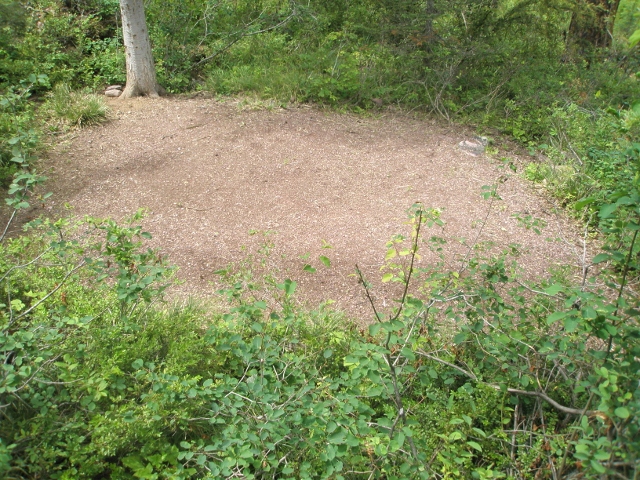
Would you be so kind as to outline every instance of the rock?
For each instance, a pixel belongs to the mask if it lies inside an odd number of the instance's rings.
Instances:
[[[105,92],[105,96],[110,97],[118,97],[121,95],[122,91],[118,89],[112,89],[110,90],[106,90]]]
[[[120,85],[109,85],[111,86],[107,86],[105,90],[107,91],[116,89],[117,90],[122,90],[122,86]]]
[[[457,145],[464,151],[469,154],[473,156],[478,156],[484,153],[486,146],[488,142],[485,137],[474,137],[474,140],[464,140]]]

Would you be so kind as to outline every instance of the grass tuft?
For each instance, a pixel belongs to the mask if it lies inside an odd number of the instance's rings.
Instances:
[[[63,83],[55,86],[45,103],[45,113],[64,127],[71,127],[75,126],[80,127],[99,124],[106,120],[109,110],[106,104],[102,98],[94,94],[83,91],[73,92],[68,85]],[[54,126],[56,131],[59,127]]]

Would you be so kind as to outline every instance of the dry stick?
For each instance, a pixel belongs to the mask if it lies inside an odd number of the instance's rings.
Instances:
[[[558,476],[553,459],[549,450],[547,452],[547,459],[552,472],[553,480],[558,480]],[[543,435],[544,442],[548,442],[547,434],[547,430],[545,422],[544,413],[542,408],[540,405],[540,416]]]
[[[519,409],[520,405],[518,401],[514,409],[514,416],[512,438],[511,451],[511,461],[515,464],[516,442],[516,434],[518,425],[519,415]]]
[[[3,233],[0,237],[0,241],[1,243],[4,239],[11,224],[14,219],[17,212],[18,212],[18,208],[14,208],[14,210],[11,216],[6,225]],[[25,195],[30,192],[29,186],[25,185],[23,189],[23,195],[27,196]]]
[[[196,21],[191,28],[192,29],[187,30],[187,35],[185,35],[185,39],[190,32],[194,30],[197,25],[202,21],[204,24],[204,34],[197,46],[190,51],[191,55],[195,51],[201,47],[205,40],[209,35],[209,28],[207,20],[209,10],[215,9],[219,6],[220,2],[213,5],[207,4],[203,13],[202,18]],[[187,44],[186,39],[182,44]]]
[[[477,243],[488,221],[489,216],[492,210],[493,204],[497,196],[497,186],[494,193],[491,197],[491,199],[487,213],[476,236],[474,240],[469,247],[465,256],[461,262],[461,267],[457,274],[463,273],[466,269],[468,264],[468,259],[471,253],[473,248]],[[498,180],[503,179],[502,182],[506,181],[505,177],[501,176]],[[449,286],[447,285],[444,290]]]
[[[630,262],[631,258],[634,248],[638,233],[638,230],[635,230],[634,234],[628,253],[625,265],[618,295],[616,302],[616,310],[613,316],[617,316],[624,288],[626,284],[626,278],[628,274],[630,266]],[[611,342],[612,337],[610,336],[609,346]]]
[[[576,415],[592,415],[597,413],[597,410],[578,409],[564,406],[560,404],[542,392],[528,391],[510,388],[506,388],[507,392],[521,395],[537,397],[544,400],[556,409],[564,413]],[[496,390],[501,390],[500,385],[484,384]]]
[[[17,208],[16,210],[15,208],[11,216],[6,225],[3,233],[1,237],[0,235],[0,242],[2,242],[3,241],[12,222],[17,212]]]
[[[365,294],[372,308],[378,322],[382,322],[382,319],[376,308],[375,303],[369,291],[368,286],[360,269],[359,268],[358,264],[355,265],[356,270],[356,274],[358,275],[359,280],[362,284],[365,291]]]
[[[582,272],[581,289],[584,290],[588,273],[593,264],[591,262],[587,262],[587,241],[590,225],[593,217],[589,216],[584,229],[583,239],[581,239],[582,247],[582,253],[580,254],[573,243],[569,242],[563,235],[559,224],[557,224],[557,236],[572,250],[575,257],[581,268]]]

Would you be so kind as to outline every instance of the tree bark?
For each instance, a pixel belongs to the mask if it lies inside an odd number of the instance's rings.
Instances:
[[[121,12],[124,44],[125,48],[127,77],[126,86],[120,98],[128,98],[136,96],[147,96],[155,98],[164,93],[164,89],[157,83],[155,69],[145,16],[143,0],[120,0],[120,8]]]

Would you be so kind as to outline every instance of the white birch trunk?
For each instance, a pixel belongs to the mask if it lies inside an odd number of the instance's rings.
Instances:
[[[137,96],[148,96],[154,98],[165,92],[157,83],[153,58],[145,17],[143,0],[120,0],[124,44],[125,48],[127,77],[126,86],[120,98],[127,98]]]

